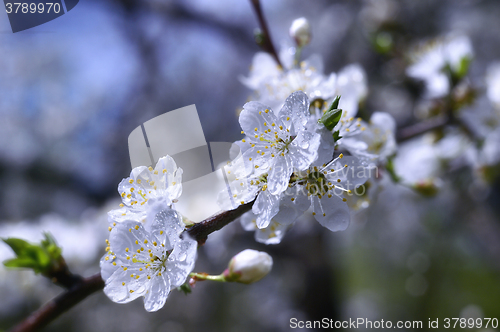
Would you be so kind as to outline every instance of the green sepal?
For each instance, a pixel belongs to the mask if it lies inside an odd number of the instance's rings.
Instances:
[[[342,96],[337,96],[333,101],[329,108],[318,121],[318,123],[322,123],[328,130],[333,130],[340,120],[342,115],[342,110],[338,109],[339,101],[341,97]]]
[[[340,120],[340,119],[342,115],[342,110],[340,109],[332,109],[334,110],[329,110],[326,112],[324,114],[318,122],[323,124],[328,130],[333,130]]]
[[[335,142],[342,138],[340,135],[339,130],[338,130],[334,132],[333,133],[332,135]]]
[[[401,179],[396,173],[393,162],[394,156],[392,156],[388,158],[386,165],[386,169],[390,176],[393,181],[393,182],[398,183],[402,180]]]
[[[177,290],[182,292],[186,295],[190,294],[192,291],[191,287],[190,287],[189,283],[185,283],[185,284],[180,285],[182,286],[177,287]]]

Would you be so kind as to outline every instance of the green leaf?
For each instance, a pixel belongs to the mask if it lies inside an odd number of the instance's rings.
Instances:
[[[31,244],[24,240],[17,238],[8,238],[6,239],[2,239],[6,244],[10,246],[16,255],[20,255],[27,247],[31,245]]]
[[[12,258],[14,259],[10,259],[3,262],[4,266],[8,267],[9,268],[33,268],[37,267],[37,262],[29,258]]]

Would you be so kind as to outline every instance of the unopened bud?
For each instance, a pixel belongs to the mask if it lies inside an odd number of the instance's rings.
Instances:
[[[294,39],[298,47],[303,47],[308,44],[311,40],[311,32],[309,23],[306,18],[302,17],[294,20],[290,28],[289,32],[290,36]]]
[[[255,282],[261,279],[271,271],[273,263],[272,257],[266,253],[257,251],[256,250],[246,249],[233,257],[230,262],[228,268],[224,272],[225,281],[233,281],[248,284]]]

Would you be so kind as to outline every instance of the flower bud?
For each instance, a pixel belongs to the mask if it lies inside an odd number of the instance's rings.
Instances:
[[[309,43],[311,39],[311,32],[309,23],[306,18],[302,17],[294,20],[290,28],[289,32],[290,36],[294,39],[298,47],[303,47]]]
[[[228,268],[224,272],[225,281],[233,281],[248,284],[255,282],[261,279],[271,271],[273,263],[272,257],[266,253],[257,251],[256,250],[246,249],[233,257],[230,262]]]

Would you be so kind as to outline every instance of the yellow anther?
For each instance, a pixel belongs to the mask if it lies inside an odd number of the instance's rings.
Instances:
[[[346,202],[348,200],[345,198],[343,198],[343,202]]]
[[[240,201],[240,204],[243,205],[244,203],[244,201]]]
[[[267,109],[266,108],[265,113],[268,113],[270,111]]]
[[[129,248],[125,248],[125,252],[129,252]]]
[[[342,179],[337,179],[337,183],[338,181],[340,184],[341,180]]]
[[[134,293],[134,291],[132,290],[128,291],[131,293]]]
[[[127,196],[126,195],[126,193],[124,192],[120,195],[123,197]]]
[[[135,181],[132,179],[130,179],[129,182],[131,184]]]
[[[125,272],[128,268],[127,267],[123,267],[123,269]]]
[[[109,260],[109,256],[106,256],[105,259],[107,262]]]
[[[339,156],[340,159],[342,159],[344,155],[341,153]]]
[[[257,132],[258,130],[258,128],[255,128],[254,131]]]
[[[246,140],[244,139],[242,139],[242,142],[246,142]]]
[[[291,198],[292,203],[295,199],[296,198]]]
[[[244,134],[244,131],[241,131],[241,134]]]
[[[125,282],[122,282],[122,286],[125,286]]]
[[[161,236],[164,232],[165,231],[160,231]]]
[[[153,169],[150,165],[148,168],[149,171],[153,171]]]
[[[111,225],[109,228],[108,226],[108,230],[111,231],[112,229]]]
[[[144,244],[147,244],[148,242],[148,240],[146,238],[144,241]]]
[[[137,230],[139,229],[139,225],[137,225],[134,227],[136,231]]]
[[[315,215],[317,214],[314,212],[312,212],[313,217]]]

